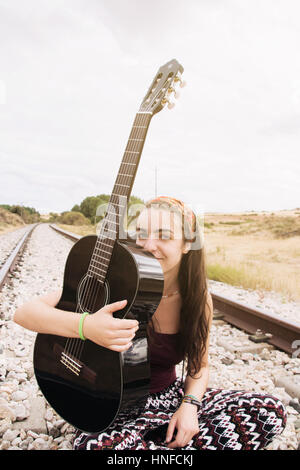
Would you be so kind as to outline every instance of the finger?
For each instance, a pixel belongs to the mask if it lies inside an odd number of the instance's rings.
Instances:
[[[125,338],[130,339],[134,338],[135,335],[138,328],[129,328],[131,329],[118,330],[114,330],[113,335],[114,338]]]
[[[185,436],[186,438],[186,433],[182,431],[178,430],[176,437],[174,442],[171,443],[167,446],[170,448],[181,447],[186,444],[183,443],[186,441]]]
[[[180,447],[181,448],[185,446],[186,446],[189,441],[186,437],[184,438],[180,438],[177,434],[175,441],[172,442],[167,445],[167,447],[171,449],[174,448]]]
[[[176,424],[176,419],[171,419],[169,423],[166,435],[166,441],[167,443],[171,441],[172,439]]]
[[[139,327],[139,323],[137,320],[125,319],[120,319],[114,318],[113,321],[113,327],[120,330],[126,330],[134,328]]]
[[[118,345],[124,346],[129,344],[130,343],[132,344],[131,338],[125,338],[115,337],[117,338],[112,338],[110,342],[114,345]]]
[[[116,345],[116,344],[109,346],[109,350],[110,349],[117,352],[123,352],[129,349],[132,345],[132,343],[128,343],[126,346],[122,345]]]

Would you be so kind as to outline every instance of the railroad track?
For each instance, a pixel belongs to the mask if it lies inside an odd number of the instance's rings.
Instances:
[[[26,246],[29,239],[34,229],[40,223],[36,223],[29,226],[29,227],[25,234],[21,237],[19,241],[6,260],[0,269],[0,291],[7,280],[9,275],[13,270],[18,260]]]
[[[214,320],[220,319],[244,331],[249,334],[249,339],[257,343],[262,342],[268,343],[285,352],[291,356],[300,345],[300,324],[291,320],[282,320],[277,315],[266,312],[261,309],[253,309],[244,304],[236,302],[229,298],[211,293],[214,306]],[[10,272],[13,270],[18,258],[22,252],[33,230],[39,224],[33,224],[19,242],[5,262],[0,271],[0,289],[6,281]],[[64,230],[53,224],[49,226],[57,232],[75,242],[79,240],[81,236]]]
[[[261,309],[253,309],[244,304],[232,300],[232,299],[212,293],[211,292],[214,308],[214,319],[221,319],[248,333],[250,340],[257,343],[266,342],[287,353],[291,356],[300,345],[300,324],[291,320],[281,320],[278,315],[272,314]],[[54,230],[74,241],[77,241],[82,237],[73,233],[64,230],[55,225],[50,225]]]

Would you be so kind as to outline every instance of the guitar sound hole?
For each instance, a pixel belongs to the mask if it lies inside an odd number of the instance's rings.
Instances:
[[[81,281],[79,285],[77,294],[79,311],[84,312],[94,313],[100,309],[109,302],[109,285],[107,281],[103,284],[95,277],[89,275],[85,275]]]

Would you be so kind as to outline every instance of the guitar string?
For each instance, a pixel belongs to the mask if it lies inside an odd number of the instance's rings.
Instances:
[[[77,303],[76,313],[81,306],[86,304],[86,306],[90,308],[84,308],[84,311],[93,311],[97,297],[97,291],[95,295],[95,290],[90,288],[95,278],[89,276],[88,281],[84,287],[84,294],[82,300]],[[70,355],[78,359],[82,356],[81,355],[84,343],[81,339],[75,338],[68,338],[64,349],[65,354]],[[116,183],[123,184],[130,183],[130,181],[134,175],[129,175],[124,176],[120,174],[118,179],[117,177]],[[147,115],[138,115],[134,122],[138,126],[143,125],[147,123]],[[143,137],[143,131],[140,135],[140,129],[134,129],[134,132],[131,132],[131,139],[137,139]],[[133,148],[127,151],[129,152],[134,152],[139,150],[139,144],[137,143],[131,144]],[[115,222],[109,217],[113,214],[108,214],[105,225],[101,228],[109,227],[110,222]],[[97,256],[102,249],[97,246],[98,240],[97,238],[94,251]],[[121,168],[123,163],[133,163],[132,161],[133,154],[129,154],[129,161],[121,163]],[[86,302],[88,294],[92,294],[88,300],[88,302]],[[103,240],[102,234],[100,230],[100,240]],[[93,304],[90,306],[89,300],[92,300]],[[99,284],[96,284],[96,290],[98,290]],[[97,261],[95,260],[96,265],[95,266],[97,270]],[[105,286],[105,278],[102,285]],[[113,199],[112,200],[111,200],[113,207],[114,205]],[[120,209],[118,212],[118,217],[120,214]],[[114,241],[114,240],[108,237],[109,240]],[[109,265],[104,265],[108,269]],[[117,224],[115,224],[115,228],[117,228]],[[112,195],[113,198],[116,196]],[[106,242],[107,238],[105,238]],[[113,246],[111,246],[112,250]]]
[[[85,292],[86,295],[83,302],[86,302],[86,296],[90,294],[87,304],[90,308],[88,310],[93,312],[95,309],[95,303],[97,299],[97,294],[93,288],[96,286],[96,292],[98,289],[100,284],[94,284],[90,290],[86,289]],[[111,220],[111,216],[114,218],[115,214],[108,213],[105,219],[105,225],[103,225],[103,229],[111,226],[111,230],[117,229],[117,225],[115,220]],[[117,175],[120,177],[116,179],[116,184],[124,184],[129,183],[133,176],[129,174],[125,176]],[[73,351],[73,355],[80,359],[84,343],[81,339],[80,341],[79,339],[77,348]],[[142,131],[141,133],[139,129],[133,129],[131,132],[130,139],[137,139],[144,136]],[[145,117],[144,115],[141,121],[139,114],[134,122],[134,125],[138,125],[145,124]],[[135,152],[139,150],[140,145],[136,142],[130,144],[134,147],[127,152]],[[133,163],[132,158],[135,160],[133,157],[133,153],[129,154],[129,162],[127,156],[127,162],[123,163]],[[98,251],[99,249],[96,245],[95,253],[99,255]],[[95,259],[95,267],[99,266],[99,263]],[[106,271],[110,265],[105,264]],[[103,286],[105,289],[105,278],[103,282]],[[100,266],[103,266],[103,262],[100,261]],[[118,216],[120,215],[120,211],[118,211]],[[110,226],[110,221],[112,223]],[[113,206],[113,199],[112,204]],[[101,254],[101,248],[100,251]]]
[[[67,343],[66,341],[66,345],[70,340],[76,343],[79,343],[80,357],[84,344],[84,343],[81,339],[75,338],[75,342],[73,337],[72,339],[68,338]],[[84,299],[86,299],[86,297],[89,293],[89,289],[88,288],[90,288],[91,281],[92,275],[88,281],[87,286],[84,293],[85,295]],[[93,307],[93,308],[88,309],[84,309],[84,310],[88,310],[93,311],[93,310],[97,297],[94,292]],[[98,248],[97,245],[98,240],[100,237],[96,240],[96,246],[94,250],[94,251],[97,255],[97,250],[100,250],[100,254],[101,252],[101,248]],[[147,119],[144,121],[146,122],[137,122],[137,124],[146,124],[147,120]],[[150,105],[149,103],[146,113],[150,113],[149,108],[150,110]],[[156,95],[157,98],[158,96],[161,91],[162,90],[159,90]],[[135,150],[131,149],[131,152],[137,151],[138,149],[137,147]],[[121,183],[120,181],[120,184],[127,182],[126,177],[125,175],[125,181]],[[104,288],[105,284],[105,278],[104,276],[103,286]],[[80,301],[77,305],[76,310],[80,307],[79,305]],[[146,137],[147,132],[146,130],[145,135],[143,141],[145,141],[145,137]],[[147,118],[148,117],[146,115],[141,117],[143,118],[143,117]],[[127,175],[131,177],[132,179],[133,175]],[[111,221],[110,221],[108,216],[108,222],[113,222]],[[109,265],[105,267],[108,269]],[[90,297],[88,300],[91,300],[91,295]],[[124,162],[127,163],[133,163],[131,162]],[[150,115],[153,115],[152,111]],[[139,115],[138,117],[140,117],[138,112],[137,114]],[[134,138],[139,138],[137,136]],[[122,174],[121,176],[121,181],[122,179]],[[113,249],[113,246],[110,247]],[[113,241],[115,240],[109,239]],[[167,85],[170,86],[171,84]],[[74,356],[76,357],[75,353]],[[140,137],[142,137],[143,136],[139,136]],[[132,156],[128,157],[131,158],[131,157]],[[173,81],[172,77],[171,78]],[[118,213],[120,212],[119,210]],[[101,236],[101,231],[100,234]],[[90,264],[91,266],[91,261]]]
[[[142,137],[144,142],[146,136],[146,132],[143,132],[138,128],[134,129],[130,136],[131,139],[137,139]],[[138,126],[143,125],[147,123],[147,116],[143,115],[138,115],[133,124]],[[121,174],[119,184],[131,183],[130,179],[131,180],[134,175],[135,174],[123,176]],[[128,152],[136,152],[137,150],[140,154],[141,147],[139,142],[130,143],[132,147],[133,145],[133,149],[128,150]],[[132,153],[129,156],[129,161],[124,163],[134,163],[135,160],[137,166],[137,160]],[[79,359],[80,359],[84,343],[83,341],[79,341]],[[95,303],[97,299],[97,295],[94,295],[94,300],[92,297],[93,305],[90,307],[93,312],[95,308]],[[108,217],[108,222],[111,222],[110,217]],[[105,266],[108,270],[109,265]],[[118,216],[120,215],[120,211],[118,211]],[[114,216],[114,214],[108,214],[110,215]],[[134,174],[136,171],[134,169]],[[105,286],[105,279],[104,284]],[[120,222],[120,220],[117,221]]]
[[[84,306],[83,310],[93,311],[93,308],[87,300],[87,296],[92,293],[91,290],[91,285],[95,279],[89,276],[88,281],[84,287],[84,294],[80,300],[80,298],[77,306],[76,311]],[[82,339],[74,338],[67,340],[65,351],[67,350],[68,355],[72,355],[74,357],[78,358],[78,348],[80,351],[80,343],[83,343]],[[102,246],[103,244],[103,236],[102,238],[104,227],[109,225],[109,222],[112,222],[110,218],[110,214],[109,213],[106,219],[107,223],[101,227],[100,236],[99,238],[102,240]],[[99,249],[97,245],[99,239],[97,239],[95,244],[94,253],[98,254],[97,251]],[[120,181],[116,180],[121,184],[127,182],[127,177],[125,177],[125,181],[123,183],[122,175],[117,175],[121,178]],[[95,299],[92,306],[94,306],[97,295],[94,295]],[[135,145],[132,151],[136,151],[137,149]],[[102,285],[105,288],[105,278]],[[133,155],[134,154],[130,154],[129,157],[130,160]],[[110,244],[110,240],[109,242],[110,250],[113,248]],[[112,195],[111,203],[113,201],[114,195]],[[91,300],[91,294],[88,299]],[[89,270],[92,263],[90,262]],[[127,163],[134,163],[130,161]],[[91,259],[92,262],[93,255]],[[97,262],[96,265],[97,268]]]
[[[72,338],[71,341],[75,343],[79,343],[80,357],[81,355],[81,353],[84,343],[81,339],[78,339],[76,337],[74,342],[74,338]],[[88,280],[87,286],[85,290],[85,295],[87,296],[89,292],[90,285],[92,281],[90,280],[93,277],[89,277],[91,278]],[[97,248],[99,251],[99,248],[97,246],[98,239],[97,238],[96,244],[96,248],[94,251],[97,255]],[[93,307],[94,307],[97,296],[97,295],[94,294],[94,296]],[[122,183],[120,181],[120,184],[124,183],[127,182],[127,179],[125,175],[125,180],[123,183],[122,179],[122,175],[121,174],[121,179]],[[137,124],[144,124],[147,122],[143,122],[143,119],[142,122],[137,122]],[[109,218],[106,218],[106,221],[111,222],[112,222]],[[131,149],[132,153],[133,152],[136,150],[138,150],[138,148],[135,148],[135,150]],[[73,354],[76,358],[77,356],[74,350],[73,353]],[[88,308],[90,309],[83,309],[93,311],[93,308]],[[105,286],[105,277],[102,285]],[[136,135],[135,138],[141,137],[143,136]],[[158,91],[156,97],[161,92],[159,91]],[[144,141],[146,136],[146,132],[143,140]],[[130,176],[132,178],[133,175],[127,175]],[[76,311],[79,306],[78,304],[76,310]],[[147,117],[146,115],[142,117]],[[101,252],[101,247],[100,249],[100,254]],[[90,297],[89,301],[91,299],[91,295]],[[113,249],[113,246],[110,247]],[[105,267],[108,269],[108,266]],[[138,130],[137,133],[138,135]],[[126,162],[129,163],[131,162]],[[67,342],[68,344],[68,339]],[[81,344],[81,349],[80,347]]]
[[[84,344],[82,340],[75,338],[75,341],[73,337],[70,341],[70,339],[67,340],[67,343],[76,343],[74,344],[79,343],[79,350],[82,350]],[[86,296],[88,295],[89,291],[90,285],[92,281],[89,278],[87,285],[85,289],[85,292]],[[77,357],[77,351],[75,352],[72,347],[73,356]],[[96,242],[96,250],[94,250],[97,255],[97,249],[98,249],[97,245],[98,239]],[[138,120],[137,119],[137,124],[145,124],[145,122],[138,122]],[[97,296],[95,295],[94,294],[95,299],[94,298],[93,307]],[[93,309],[89,308],[90,309],[87,308],[83,310],[88,310],[93,311]],[[134,149],[136,150],[131,149],[132,152],[135,152],[133,151],[138,150],[138,148]],[[105,286],[105,277],[102,285]],[[68,344],[65,349],[65,350],[68,349],[68,348],[70,344]],[[125,175],[125,179],[124,183],[127,182],[127,179]],[[76,311],[79,306],[77,303]],[[108,218],[108,222],[110,222],[109,216]],[[81,349],[80,347],[80,343],[82,343],[81,345]],[[156,94],[158,95],[160,91]],[[122,179],[122,174],[121,176],[121,181]],[[84,297],[84,301],[86,298],[86,297]],[[142,117],[146,117],[148,116],[144,116]],[[100,252],[101,254],[101,250],[100,248]],[[80,355],[81,357],[81,353],[80,351]],[[145,139],[146,138],[142,139],[145,140]],[[112,249],[114,248],[112,247],[111,247]],[[137,133],[138,135],[138,130]],[[90,264],[91,266],[91,261]]]

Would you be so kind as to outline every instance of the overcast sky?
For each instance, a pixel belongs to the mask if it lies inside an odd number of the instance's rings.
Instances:
[[[132,194],[147,200],[155,195],[155,168],[157,168],[157,195],[169,195],[182,199],[197,211],[215,211],[274,210],[300,208],[299,191],[300,157],[300,2],[295,0],[38,0],[0,0],[0,154],[1,170],[0,203],[19,204],[34,207],[42,212],[68,210],[86,197],[103,193],[111,193],[135,115],[146,92],[160,66],[174,58],[183,64],[186,84],[174,109],[164,109],[152,118]]]

